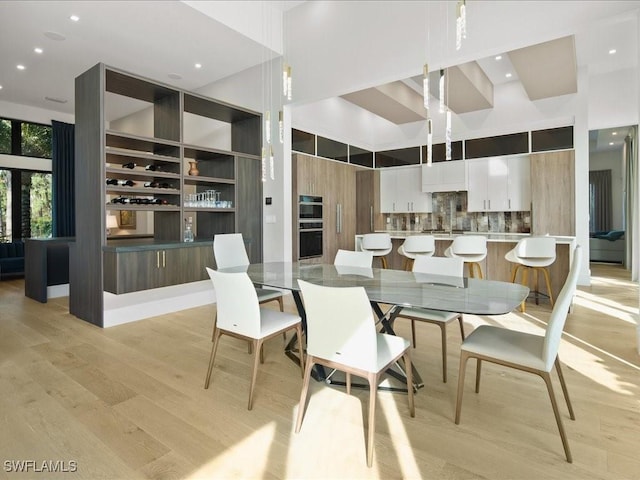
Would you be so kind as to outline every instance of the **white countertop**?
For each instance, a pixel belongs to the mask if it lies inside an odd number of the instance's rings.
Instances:
[[[404,239],[409,236],[416,235],[433,235],[436,240],[453,240],[454,237],[465,234],[482,235],[487,236],[487,242],[496,242],[515,243],[525,237],[534,235],[523,233],[508,233],[486,232],[466,232],[461,234],[439,233],[433,233],[433,234],[414,231],[396,231],[384,230],[382,231],[376,231],[376,233],[389,233],[392,239]],[[556,239],[556,244],[575,244],[575,237],[567,236],[550,236]],[[362,237],[362,234],[357,234],[356,238]]]

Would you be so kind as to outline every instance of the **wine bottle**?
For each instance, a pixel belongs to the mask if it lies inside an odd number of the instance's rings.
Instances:
[[[124,200],[129,200],[124,197],[116,197],[111,200],[111,203],[116,204],[123,204],[127,202]]]
[[[156,198],[152,198],[150,202],[151,204],[158,205],[167,205],[168,203],[168,201],[164,199]]]
[[[123,164],[122,167],[123,168],[134,169],[136,167],[136,163],[132,162],[128,162],[130,163]]]
[[[106,184],[109,185],[116,185],[118,184],[118,180],[116,179],[107,178],[106,180]]]
[[[125,186],[134,186],[135,184],[136,183],[129,179],[125,180],[118,180],[118,185]]]
[[[161,166],[157,165],[147,165],[145,168],[145,170],[150,171],[160,171],[162,170]]]
[[[158,182],[154,181],[150,181],[152,182],[146,182],[144,183],[144,187],[154,188],[158,188]]]

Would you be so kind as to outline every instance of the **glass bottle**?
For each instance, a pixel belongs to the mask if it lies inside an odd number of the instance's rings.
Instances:
[[[186,242],[193,242],[194,240],[194,235],[192,229],[192,217],[187,218],[189,219],[185,219],[185,227],[183,241]]]

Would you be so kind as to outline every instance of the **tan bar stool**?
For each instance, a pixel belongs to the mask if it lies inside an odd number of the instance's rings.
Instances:
[[[537,305],[539,296],[547,296],[553,308],[554,302],[549,273],[547,267],[555,262],[556,258],[556,243],[555,238],[549,237],[528,237],[519,241],[515,247],[505,254],[505,259],[514,264],[511,278],[511,282],[515,283],[518,270],[522,267],[521,283],[528,287],[528,274],[529,270],[533,270],[535,282],[535,300]],[[538,272],[541,270],[545,278],[547,291],[547,295],[543,294],[539,292],[538,279]],[[521,305],[521,311],[525,312],[525,300]]]
[[[396,251],[405,258],[403,265],[403,270],[411,270],[414,261],[417,255],[421,255],[429,257],[435,253],[435,238],[431,235],[414,235],[406,238],[404,242]]]
[[[477,267],[479,274],[479,279],[483,278],[482,268],[479,262],[485,259],[487,255],[486,236],[482,235],[460,235],[455,237],[451,245],[445,251],[445,257],[458,257],[463,259],[468,266],[469,272],[469,277],[474,278],[474,269]]]
[[[372,233],[363,235],[362,242],[362,251],[370,251],[374,257],[380,257],[382,265],[382,268],[388,268],[387,264],[386,255],[390,253],[392,249],[392,242],[389,234],[385,233]]]

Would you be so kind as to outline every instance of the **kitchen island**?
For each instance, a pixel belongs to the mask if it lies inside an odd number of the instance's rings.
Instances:
[[[398,253],[398,249],[407,237],[413,235],[434,235],[436,248],[434,256],[444,256],[444,252],[450,245],[456,236],[466,234],[483,235],[487,236],[487,257],[481,263],[484,278],[491,280],[504,281],[511,281],[512,264],[505,259],[505,254],[515,246],[519,240],[532,235],[520,233],[473,232],[455,233],[433,233],[414,231],[392,231],[384,230],[376,233],[389,233],[392,239],[393,249],[387,256],[388,267],[392,269],[402,269],[404,257]],[[556,240],[556,260],[549,268],[554,299],[559,294],[568,274],[576,243],[575,237],[565,236],[553,236]],[[356,250],[360,250],[362,235],[355,235],[355,242]],[[545,279],[541,278],[539,284],[540,292],[546,293]],[[519,274],[517,281],[521,281]]]

